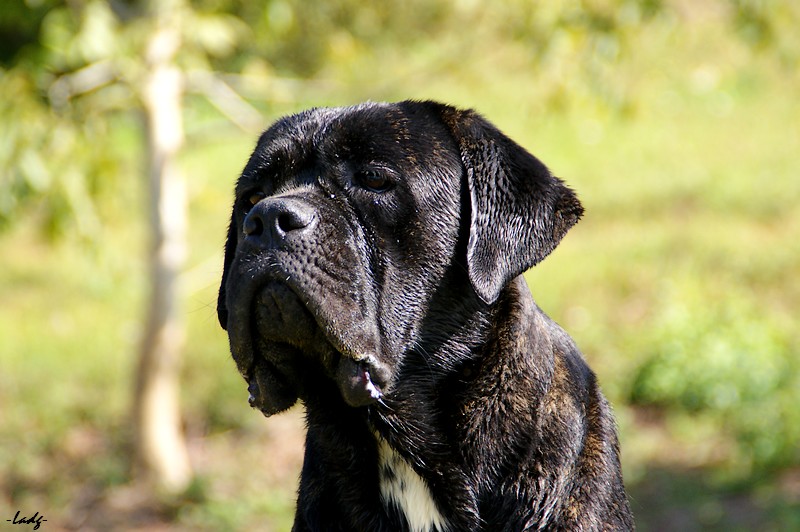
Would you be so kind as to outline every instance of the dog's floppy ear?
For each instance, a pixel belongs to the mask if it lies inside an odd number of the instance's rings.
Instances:
[[[473,287],[484,302],[493,303],[508,282],[542,260],[554,249],[565,234],[581,217],[583,209],[574,192],[552,175],[545,165],[474,111],[460,110],[447,106],[439,106],[442,119],[456,140],[466,172],[471,201],[470,229],[467,250],[468,274]]]
[[[228,311],[226,301],[226,284],[230,268],[233,261],[237,245],[237,240],[235,232],[235,221],[232,219],[229,226],[227,238],[225,246],[224,263],[221,283],[218,296],[217,307],[217,313],[219,322],[223,329],[227,331]]]

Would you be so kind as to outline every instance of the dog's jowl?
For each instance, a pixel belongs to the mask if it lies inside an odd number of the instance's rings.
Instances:
[[[404,531],[630,530],[634,527],[621,479],[617,438],[611,413],[593,374],[569,336],[536,306],[521,274],[547,256],[583,213],[575,194],[534,157],[477,114],[437,103],[408,101],[394,104],[371,103],[348,108],[316,109],[282,119],[262,134],[237,183],[218,307],[220,323],[228,331],[232,355],[249,388],[251,405],[269,417],[302,401],[307,415],[307,437],[293,530]]]

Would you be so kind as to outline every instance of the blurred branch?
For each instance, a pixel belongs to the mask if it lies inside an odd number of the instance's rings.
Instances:
[[[149,41],[145,61],[149,71],[142,88],[143,103],[146,115],[150,181],[150,223],[152,246],[150,254],[151,280],[151,295],[137,373],[134,402],[135,440],[138,463],[146,479],[153,478],[158,486],[172,493],[180,492],[188,486],[193,475],[182,427],[179,400],[179,371],[185,333],[178,306],[178,277],[186,255],[187,204],[186,183],[178,167],[176,157],[184,142],[182,119],[183,72],[173,64],[181,46],[180,34],[176,27],[175,18],[159,11],[156,26]]]
[[[63,108],[71,98],[88,93],[114,82],[118,79],[116,70],[110,60],[101,60],[78,70],[61,76],[54,81],[48,90],[48,96],[53,107],[57,109]]]
[[[218,76],[208,71],[195,70],[186,73],[187,88],[203,95],[229,120],[242,130],[249,132],[263,128],[264,124],[264,118],[259,111],[238,94],[234,89]]]

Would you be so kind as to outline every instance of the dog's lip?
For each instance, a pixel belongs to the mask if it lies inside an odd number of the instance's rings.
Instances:
[[[350,345],[321,322],[320,316],[286,279],[277,280],[272,276],[265,276],[257,281],[253,276],[250,282],[238,283],[235,289],[228,292],[229,306],[228,330],[231,350],[240,373],[248,384],[248,403],[255,408],[260,408],[262,391],[255,376],[255,369],[259,359],[264,357],[255,347],[255,336],[257,328],[252,321],[253,315],[252,305],[258,295],[270,282],[279,282],[293,292],[309,311],[327,340],[331,348],[338,356],[328,369],[338,386],[344,400],[351,406],[357,407],[372,404],[380,400],[383,396],[389,380],[389,369],[372,354],[366,354],[356,346]],[[241,300],[247,299],[251,303],[234,305],[229,304],[236,299]]]
[[[335,379],[343,399],[350,407],[361,407],[373,404],[381,400],[383,396],[383,390],[373,380],[372,374],[378,372],[372,364],[365,360],[357,361],[351,358],[342,356],[339,361],[335,373]],[[251,407],[259,410],[267,416],[274,414],[277,410],[268,408],[264,402],[262,389],[256,376],[256,363],[254,359],[254,363],[245,375],[245,379],[248,384],[248,402]]]
[[[255,379],[251,377],[247,378],[248,384],[248,391],[249,393],[248,402],[251,407],[257,407],[258,398],[260,395],[260,390],[258,385]]]
[[[386,384],[377,384],[373,379],[373,375],[381,382],[382,367],[371,357],[365,357],[360,360],[345,356],[341,356],[336,369],[336,380],[344,399],[350,406],[357,407],[370,405],[380,400],[383,396],[382,388]]]

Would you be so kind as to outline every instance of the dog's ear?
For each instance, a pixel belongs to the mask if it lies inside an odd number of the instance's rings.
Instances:
[[[225,246],[224,261],[222,276],[218,297],[217,306],[217,313],[219,322],[223,329],[227,331],[228,311],[226,301],[226,284],[230,268],[233,261],[237,245],[237,240],[235,232],[235,221],[232,217],[229,227]]]
[[[470,229],[467,250],[467,262],[469,278],[478,295],[487,303],[494,302],[508,282],[542,260],[554,249],[565,234],[581,217],[583,209],[574,192],[552,174],[542,162],[502,133],[494,126],[474,111],[456,109],[448,106],[438,105],[442,120],[451,132],[458,145],[462,162],[465,167],[471,201]]]

